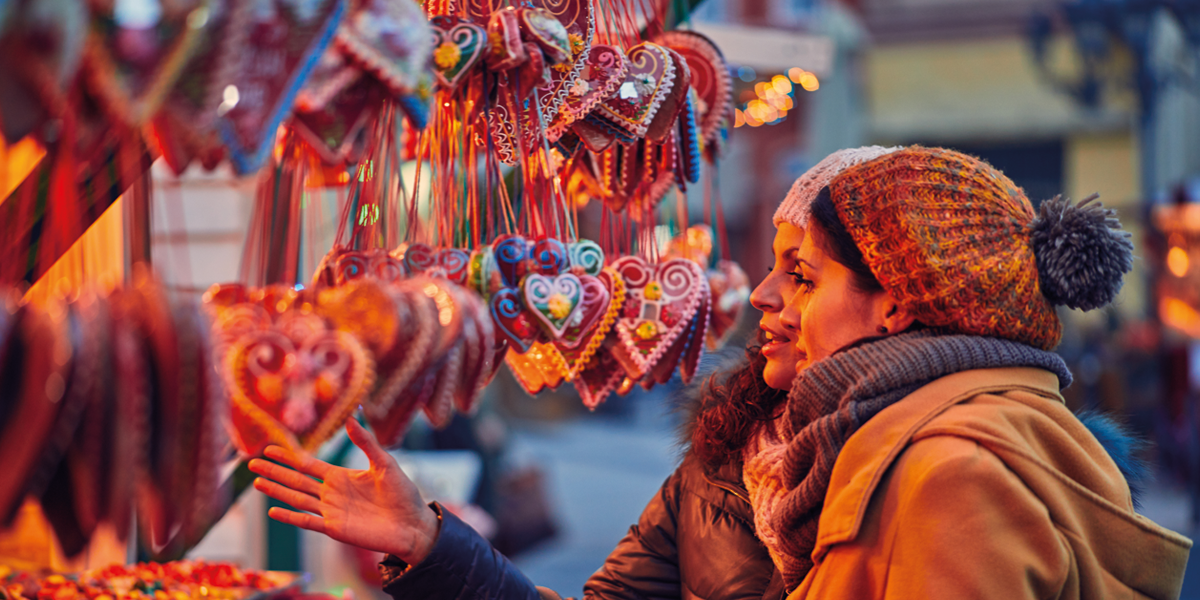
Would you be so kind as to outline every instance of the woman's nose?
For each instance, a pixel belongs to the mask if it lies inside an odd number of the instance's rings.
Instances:
[[[780,316],[780,324],[785,328],[791,331],[799,331],[801,322],[801,313],[797,303],[793,301],[788,303],[782,308]]]
[[[783,303],[779,288],[778,281],[773,271],[755,288],[751,294],[750,299],[752,306],[762,312],[773,313],[780,311]]]

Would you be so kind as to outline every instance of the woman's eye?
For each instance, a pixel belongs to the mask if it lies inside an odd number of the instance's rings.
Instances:
[[[806,278],[798,270],[787,273],[792,277],[796,284],[807,291],[811,290],[814,284],[814,282]]]

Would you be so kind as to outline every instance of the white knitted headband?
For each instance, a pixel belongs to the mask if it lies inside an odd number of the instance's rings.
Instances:
[[[866,146],[835,151],[815,165],[796,180],[787,195],[774,214],[773,221],[776,227],[785,222],[802,228],[806,226],[809,220],[811,204],[820,190],[831,182],[833,178],[848,167],[872,160],[879,157],[901,149],[902,147]]]

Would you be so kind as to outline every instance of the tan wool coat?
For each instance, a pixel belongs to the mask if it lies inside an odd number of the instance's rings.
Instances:
[[[864,599],[1178,598],[1191,542],[1135,513],[1127,483],[1106,451],[1064,404],[1055,374],[1035,368],[1002,368],[960,372],[932,382],[873,417],[850,438],[837,458],[819,524],[814,567],[788,600],[813,598]]]

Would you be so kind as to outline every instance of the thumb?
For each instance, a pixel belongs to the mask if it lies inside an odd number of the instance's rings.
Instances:
[[[375,436],[364,428],[355,418],[349,418],[346,423],[347,434],[352,442],[365,453],[373,469],[382,469],[389,465],[392,461],[391,457],[387,452],[378,442]]]

